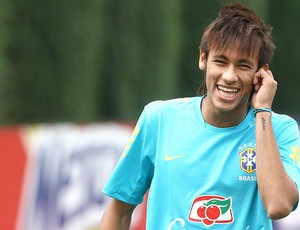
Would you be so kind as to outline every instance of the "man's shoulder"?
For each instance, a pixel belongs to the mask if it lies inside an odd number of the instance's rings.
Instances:
[[[296,123],[298,122],[293,118],[290,116],[286,114],[276,113],[277,112],[272,112],[272,122],[277,123],[283,123],[287,122]]]
[[[143,116],[150,120],[154,121],[155,120],[159,120],[164,117],[167,117],[168,119],[173,118],[179,117],[186,116],[187,113],[191,113],[194,109],[195,103],[197,103],[197,101],[201,100],[200,97],[188,97],[184,98],[179,98],[167,100],[160,100],[151,102],[145,106],[143,113]]]
[[[298,123],[295,119],[288,115],[284,114],[277,113],[273,112],[272,115],[272,120],[273,128],[276,130],[288,130],[289,127],[293,127],[293,129],[298,129]]]
[[[145,109],[149,111],[160,111],[166,109],[182,109],[185,107],[189,107],[194,105],[195,101],[199,99],[199,97],[185,97],[183,98],[178,98],[167,100],[159,100],[151,102],[145,106]]]

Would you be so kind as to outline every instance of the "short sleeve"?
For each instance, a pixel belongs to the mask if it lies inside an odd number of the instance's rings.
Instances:
[[[277,126],[275,126],[277,129],[276,136],[279,149],[284,166],[287,173],[293,180],[299,189],[300,185],[300,157],[299,148],[300,144],[299,133],[299,128],[297,122],[293,119],[287,116],[283,116],[283,120],[279,120]],[[295,205],[294,209],[297,207]]]
[[[153,177],[156,140],[155,129],[155,122],[151,120],[151,113],[147,105],[142,113],[128,142],[111,176],[102,191],[107,195],[114,198],[133,205],[136,205],[142,202],[145,194],[149,188]]]

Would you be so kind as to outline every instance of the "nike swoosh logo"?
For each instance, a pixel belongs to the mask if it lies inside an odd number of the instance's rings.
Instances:
[[[177,156],[170,156],[167,154],[166,154],[164,159],[166,160],[164,161],[169,161],[184,157],[185,156],[179,156],[181,155]]]

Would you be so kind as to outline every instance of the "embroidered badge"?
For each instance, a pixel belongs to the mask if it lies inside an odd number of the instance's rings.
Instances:
[[[242,151],[239,153],[240,157],[240,166],[242,170],[249,174],[255,172],[256,170],[256,151],[254,148],[250,147],[249,147],[247,148],[246,148]]]

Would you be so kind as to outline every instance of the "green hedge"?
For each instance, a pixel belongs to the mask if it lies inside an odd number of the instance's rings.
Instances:
[[[216,15],[221,4],[235,1],[202,1],[157,0],[149,1],[142,0],[122,1],[97,0],[73,1],[62,0],[40,1],[2,0],[0,11],[0,97],[0,116],[2,124],[13,124],[43,122],[59,122],[63,121],[84,122],[112,120],[136,120],[145,105],[150,101],[195,95],[197,87],[203,77],[198,68],[198,47],[203,29]],[[298,40],[299,32],[298,15],[299,3],[295,0],[285,5],[278,1],[243,1],[258,11],[266,21],[274,26],[275,39],[278,47],[274,61],[271,67],[280,84],[278,95],[274,106],[283,111],[298,114],[298,97],[295,97],[299,80],[298,67]]]

